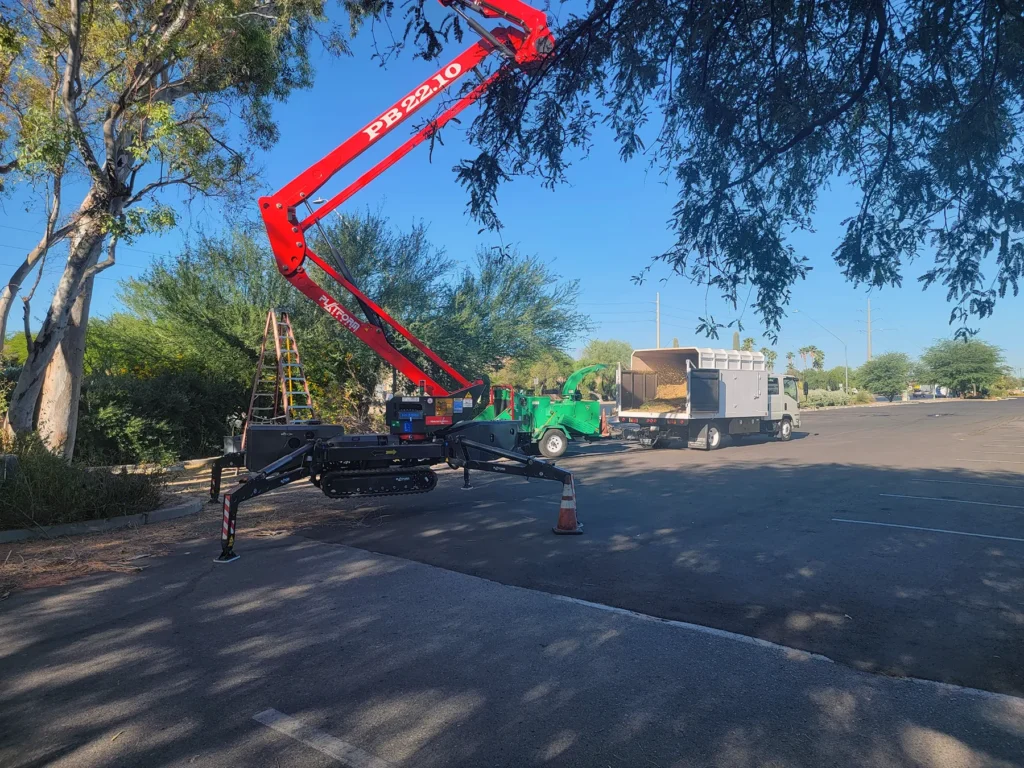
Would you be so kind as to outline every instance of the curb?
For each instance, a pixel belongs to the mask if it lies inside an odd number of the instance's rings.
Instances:
[[[0,531],[0,544],[38,538],[48,538],[104,532],[121,528],[156,523],[199,513],[203,508],[203,502],[197,498],[186,502],[144,513],[107,519],[39,527],[31,529],[17,529]]]
[[[116,465],[87,467],[88,471],[107,471],[115,473],[142,474],[149,474],[163,472],[173,472],[187,470],[200,469],[211,466],[219,457],[211,457],[207,458],[187,460],[164,466],[155,463],[132,465]]]

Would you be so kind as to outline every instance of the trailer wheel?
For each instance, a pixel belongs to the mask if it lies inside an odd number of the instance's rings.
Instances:
[[[539,443],[540,452],[547,458],[554,459],[563,455],[567,449],[568,445],[568,441],[565,436],[560,430],[554,429],[549,429],[543,435]]]
[[[792,437],[792,421],[788,418],[784,418],[780,424],[776,433],[776,438],[782,441],[789,441]]]
[[[718,425],[714,423],[707,424],[707,431],[706,450],[710,451],[718,449],[721,445],[722,439],[722,434]]]

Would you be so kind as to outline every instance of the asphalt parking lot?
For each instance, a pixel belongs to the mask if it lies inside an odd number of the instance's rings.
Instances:
[[[621,442],[588,446],[559,462],[576,473],[579,510],[587,532],[581,537],[554,537],[550,532],[560,496],[557,484],[475,474],[473,491],[463,492],[457,473],[444,472],[436,492],[363,504],[326,500],[311,488],[259,502],[317,504],[337,513],[304,533],[310,538],[395,555],[497,581],[736,632],[821,654],[861,670],[930,679],[1022,696],[1024,688],[1024,401],[968,402],[943,401],[808,413],[796,438],[787,444],[760,437],[710,453],[671,448],[649,451]],[[244,513],[240,517],[239,551],[245,550]]]
[[[942,768],[1010,768],[1024,755],[1024,699],[984,690],[1021,695],[1024,559],[1020,470],[1024,463],[1024,402],[938,403],[810,414],[799,437],[786,444],[759,439],[711,453],[669,449],[650,452],[620,442],[590,446],[562,462],[576,472],[584,536],[554,537],[560,485],[478,474],[472,491],[461,491],[459,474],[444,471],[435,493],[365,502],[328,500],[306,483],[246,505],[239,517],[238,562],[215,565],[217,507],[197,519],[202,538],[182,538],[135,573],[99,574],[64,586],[16,592],[0,607],[0,766],[345,766],[357,768],[452,766],[744,766]],[[311,528],[252,531],[261,506],[298,520],[292,507],[319,511]],[[974,686],[961,688],[896,677],[909,676]]]

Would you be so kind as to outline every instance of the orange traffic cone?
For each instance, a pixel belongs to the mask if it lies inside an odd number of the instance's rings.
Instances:
[[[583,525],[577,520],[576,507],[576,497],[572,475],[569,475],[564,482],[557,526],[552,529],[554,533],[565,535],[575,535],[583,533]]]

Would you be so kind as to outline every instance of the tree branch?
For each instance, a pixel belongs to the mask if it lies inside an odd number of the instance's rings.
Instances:
[[[66,114],[72,126],[72,134],[76,145],[83,156],[83,160],[95,182],[106,188],[106,180],[103,176],[101,167],[84,133],[75,103],[80,93],[80,71],[82,55],[81,26],[81,8],[79,0],[70,0],[71,19],[68,32],[68,50],[62,86],[62,98]]]
[[[45,250],[39,262],[39,269],[35,280],[28,294],[22,298],[23,302],[23,328],[26,344],[27,354],[31,353],[34,345],[30,325],[30,307],[31,301],[41,281],[47,253]]]
[[[123,203],[125,208],[138,202],[149,193],[163,187],[179,184],[183,184],[193,186],[192,180],[186,177],[183,177],[147,183],[142,189]]]
[[[746,183],[753,178],[771,162],[809,137],[816,131],[834,121],[848,111],[862,99],[873,81],[877,79],[881,52],[888,30],[888,19],[883,2],[875,0],[874,6],[876,22],[878,27],[872,46],[870,61],[866,70],[857,87],[844,102],[803,127],[786,142],[767,153],[750,171],[740,177],[729,182],[717,190],[718,195],[735,186]]]
[[[76,299],[86,287],[87,283],[99,273],[107,269],[115,264],[115,257],[116,247],[118,240],[118,236],[115,232],[111,237],[107,247],[107,255],[105,259],[90,267],[84,271],[81,278],[74,298]]]

